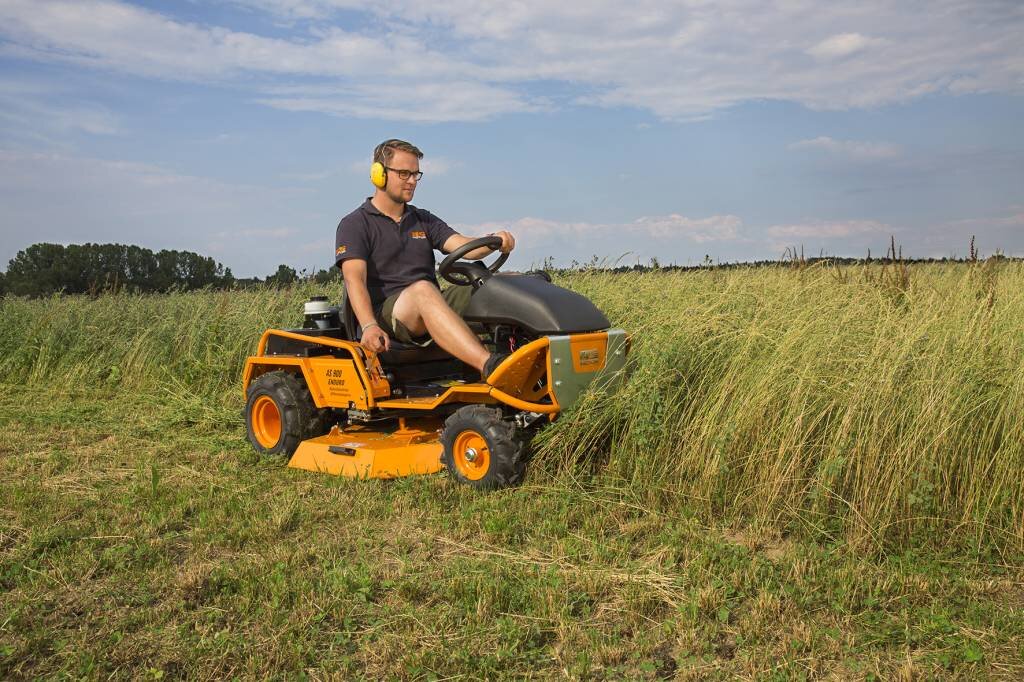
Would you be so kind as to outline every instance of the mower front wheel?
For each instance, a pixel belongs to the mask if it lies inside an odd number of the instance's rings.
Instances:
[[[482,405],[468,405],[459,409],[447,419],[441,437],[443,448],[442,461],[452,476],[458,481],[480,489],[494,489],[516,485],[524,478],[526,463],[526,440],[511,422],[504,419],[500,410]]]
[[[328,429],[328,411],[316,408],[304,380],[292,373],[284,371],[274,371],[259,376],[248,388],[245,414],[248,439],[256,451],[262,454],[288,456],[292,455],[301,441],[324,434]]]

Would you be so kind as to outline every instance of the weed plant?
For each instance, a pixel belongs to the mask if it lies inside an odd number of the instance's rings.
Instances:
[[[909,266],[883,263],[839,269],[826,266],[612,274],[593,270],[562,275],[557,282],[590,297],[633,340],[629,378],[610,395],[589,395],[537,439],[533,482],[567,477],[617,486],[646,505],[662,510],[685,509],[699,515],[850,541],[872,551],[929,541],[1001,552],[1024,549],[1024,428],[1024,265],[992,261],[967,264]],[[311,295],[341,293],[305,282],[290,288],[155,295],[57,296],[40,301],[7,297],[0,302],[0,375],[7,382],[37,387],[41,397],[52,386],[126,394],[151,393],[196,421],[244,436],[238,415],[244,399],[239,381],[243,364],[266,327],[299,327],[302,302]]]

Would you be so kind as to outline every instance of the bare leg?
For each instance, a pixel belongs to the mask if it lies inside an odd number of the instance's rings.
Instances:
[[[393,315],[414,335],[429,334],[439,346],[457,358],[481,371],[490,354],[460,316],[451,309],[436,286],[426,281],[418,281],[403,290],[394,304]]]

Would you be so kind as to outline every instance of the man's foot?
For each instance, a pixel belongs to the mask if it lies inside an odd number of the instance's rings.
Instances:
[[[486,383],[488,378],[497,368],[503,361],[509,357],[508,353],[495,352],[490,355],[485,363],[481,372],[482,378]]]

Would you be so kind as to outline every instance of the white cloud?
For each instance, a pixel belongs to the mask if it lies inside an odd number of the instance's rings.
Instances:
[[[836,59],[848,57],[861,51],[873,43],[879,43],[858,33],[844,33],[831,36],[808,49],[807,53],[814,57],[821,59]]]
[[[948,221],[937,221],[920,232],[927,235],[916,248],[925,250],[923,255],[938,257],[947,256],[963,257],[967,255],[972,244],[983,258],[996,253],[1019,257],[1024,253],[1024,206],[1010,205],[1004,208],[988,211],[983,215]]]
[[[320,255],[329,254],[333,251],[335,244],[333,237],[319,239],[298,245],[298,252],[305,254],[309,254]]]
[[[247,189],[241,186],[225,185],[213,182],[209,179],[181,174],[160,166],[123,160],[108,160],[71,156],[58,153],[37,153],[0,150],[0,175],[1,187],[8,189],[39,189],[46,186],[44,179],[51,175],[56,178],[71,177],[77,178],[79,185],[85,188],[117,183],[126,190],[160,187],[189,185],[191,190],[206,187],[214,192],[226,190],[234,192]],[[19,168],[21,172],[8,172]]]
[[[343,7],[345,3],[337,2],[324,2],[317,0],[222,0],[226,3],[248,8],[262,12],[267,12],[287,21],[315,19],[320,19],[330,14],[331,10]]]
[[[514,236],[526,235],[532,238],[542,236],[566,236],[574,238],[588,238],[628,234],[642,235],[661,240],[676,240],[681,239],[694,243],[704,243],[714,241],[737,241],[742,239],[739,230],[743,221],[735,215],[717,215],[700,219],[693,219],[677,214],[643,217],[627,223],[609,223],[565,222],[532,217],[525,217],[509,222],[493,222],[455,225],[456,229],[467,235],[480,235],[501,230],[509,230]]]
[[[296,245],[323,231],[320,221],[293,222],[300,202],[289,189],[228,183],[217,179],[180,173],[166,167],[127,160],[110,160],[55,153],[32,153],[0,149],[0,265],[29,244],[46,241],[62,243],[107,242],[130,243],[153,249],[183,249],[211,255],[226,262],[239,275],[264,272],[271,262],[305,263]],[[325,261],[331,252],[325,249]]]
[[[155,12],[112,0],[7,0],[0,8],[0,30],[11,42],[2,49],[8,54],[112,69],[138,75],[180,80],[218,81],[253,73],[271,75],[308,75],[339,78],[356,77],[371,73],[376,77],[419,77],[434,71],[447,75],[478,70],[470,64],[453,61],[415,39],[393,34],[363,35],[331,27],[316,31],[312,36],[298,36],[292,39],[271,38],[216,26],[202,26],[179,22]],[[416,59],[400,58],[415,53]]]
[[[769,236],[775,238],[787,238],[832,239],[849,237],[857,235],[886,234],[896,231],[893,227],[887,224],[871,220],[849,220],[847,221],[827,221],[771,226],[766,231]]]
[[[752,4],[747,0],[671,3],[661,1],[556,3],[541,0],[483,4],[468,0],[370,2],[351,0],[232,0],[235,4],[296,25],[272,38],[226,27],[197,25],[114,0],[6,0],[0,6],[1,53],[28,58],[73,63],[151,77],[231,83],[254,92],[256,100],[283,109],[392,120],[431,121],[476,121],[503,113],[543,110],[555,105],[531,95],[533,82],[569,83],[575,93],[565,102],[645,108],[666,119],[699,119],[741,102],[767,99],[793,101],[815,109],[843,109],[905,102],[930,93],[1024,93],[1024,4],[947,0],[927,10],[902,2]],[[287,92],[275,86],[284,78],[300,82]],[[366,20],[354,25],[352,12]]]
[[[799,141],[790,145],[790,149],[809,149],[822,151],[831,155],[857,161],[875,161],[891,159],[899,157],[902,149],[897,145],[886,143],[849,140],[837,140],[827,136],[820,136],[816,138]]]
[[[532,237],[554,235],[569,235],[576,236],[599,231],[609,231],[614,228],[610,225],[581,222],[565,222],[532,217],[525,217],[510,221],[491,221],[471,224],[461,223],[453,224],[453,227],[461,233],[472,236],[489,234],[501,230],[507,230],[517,237],[524,235]]]
[[[301,173],[283,173],[279,174],[280,178],[288,181],[292,181],[304,183],[313,182],[319,182],[325,180],[333,175],[335,171],[329,170],[323,170]]]
[[[120,122],[118,117],[106,108],[77,98],[74,93],[45,87],[22,79],[2,79],[0,83],[0,119],[7,122],[5,129],[22,133],[32,130],[44,130],[55,133],[83,132],[95,135],[114,135],[120,133]]]
[[[323,88],[314,88],[304,92],[302,88],[289,88],[292,94],[259,98],[257,102],[276,108],[291,111],[319,112],[344,117],[374,118],[383,120],[425,122],[446,121],[479,121],[504,113],[531,111],[541,111],[544,107],[539,103],[531,103],[512,90],[473,82],[427,82],[407,85],[378,84],[336,88],[326,93]]]
[[[283,238],[292,236],[298,234],[299,231],[293,227],[283,227],[279,228],[257,229],[240,229],[229,231],[222,231],[213,233],[209,236],[219,239],[252,238]]]
[[[990,217],[978,217],[958,220],[949,223],[949,226],[955,229],[970,230],[976,230],[994,227],[1005,228],[1015,228],[1019,227],[1024,228],[1024,211],[1021,211],[1019,207],[1014,206],[1009,209],[1014,213]]]
[[[1020,213],[1003,219],[1002,225],[1017,227],[1024,227],[1024,213]]]
[[[712,241],[732,241],[739,238],[738,230],[743,222],[735,215],[717,215],[702,219],[691,219],[678,214],[672,214],[666,216],[644,217],[637,220],[632,224],[633,229],[661,238],[673,238],[682,237],[699,244]]]
[[[431,157],[425,156],[420,165],[426,177],[428,175],[432,178],[446,175],[452,169],[459,166],[459,162],[443,157]]]

